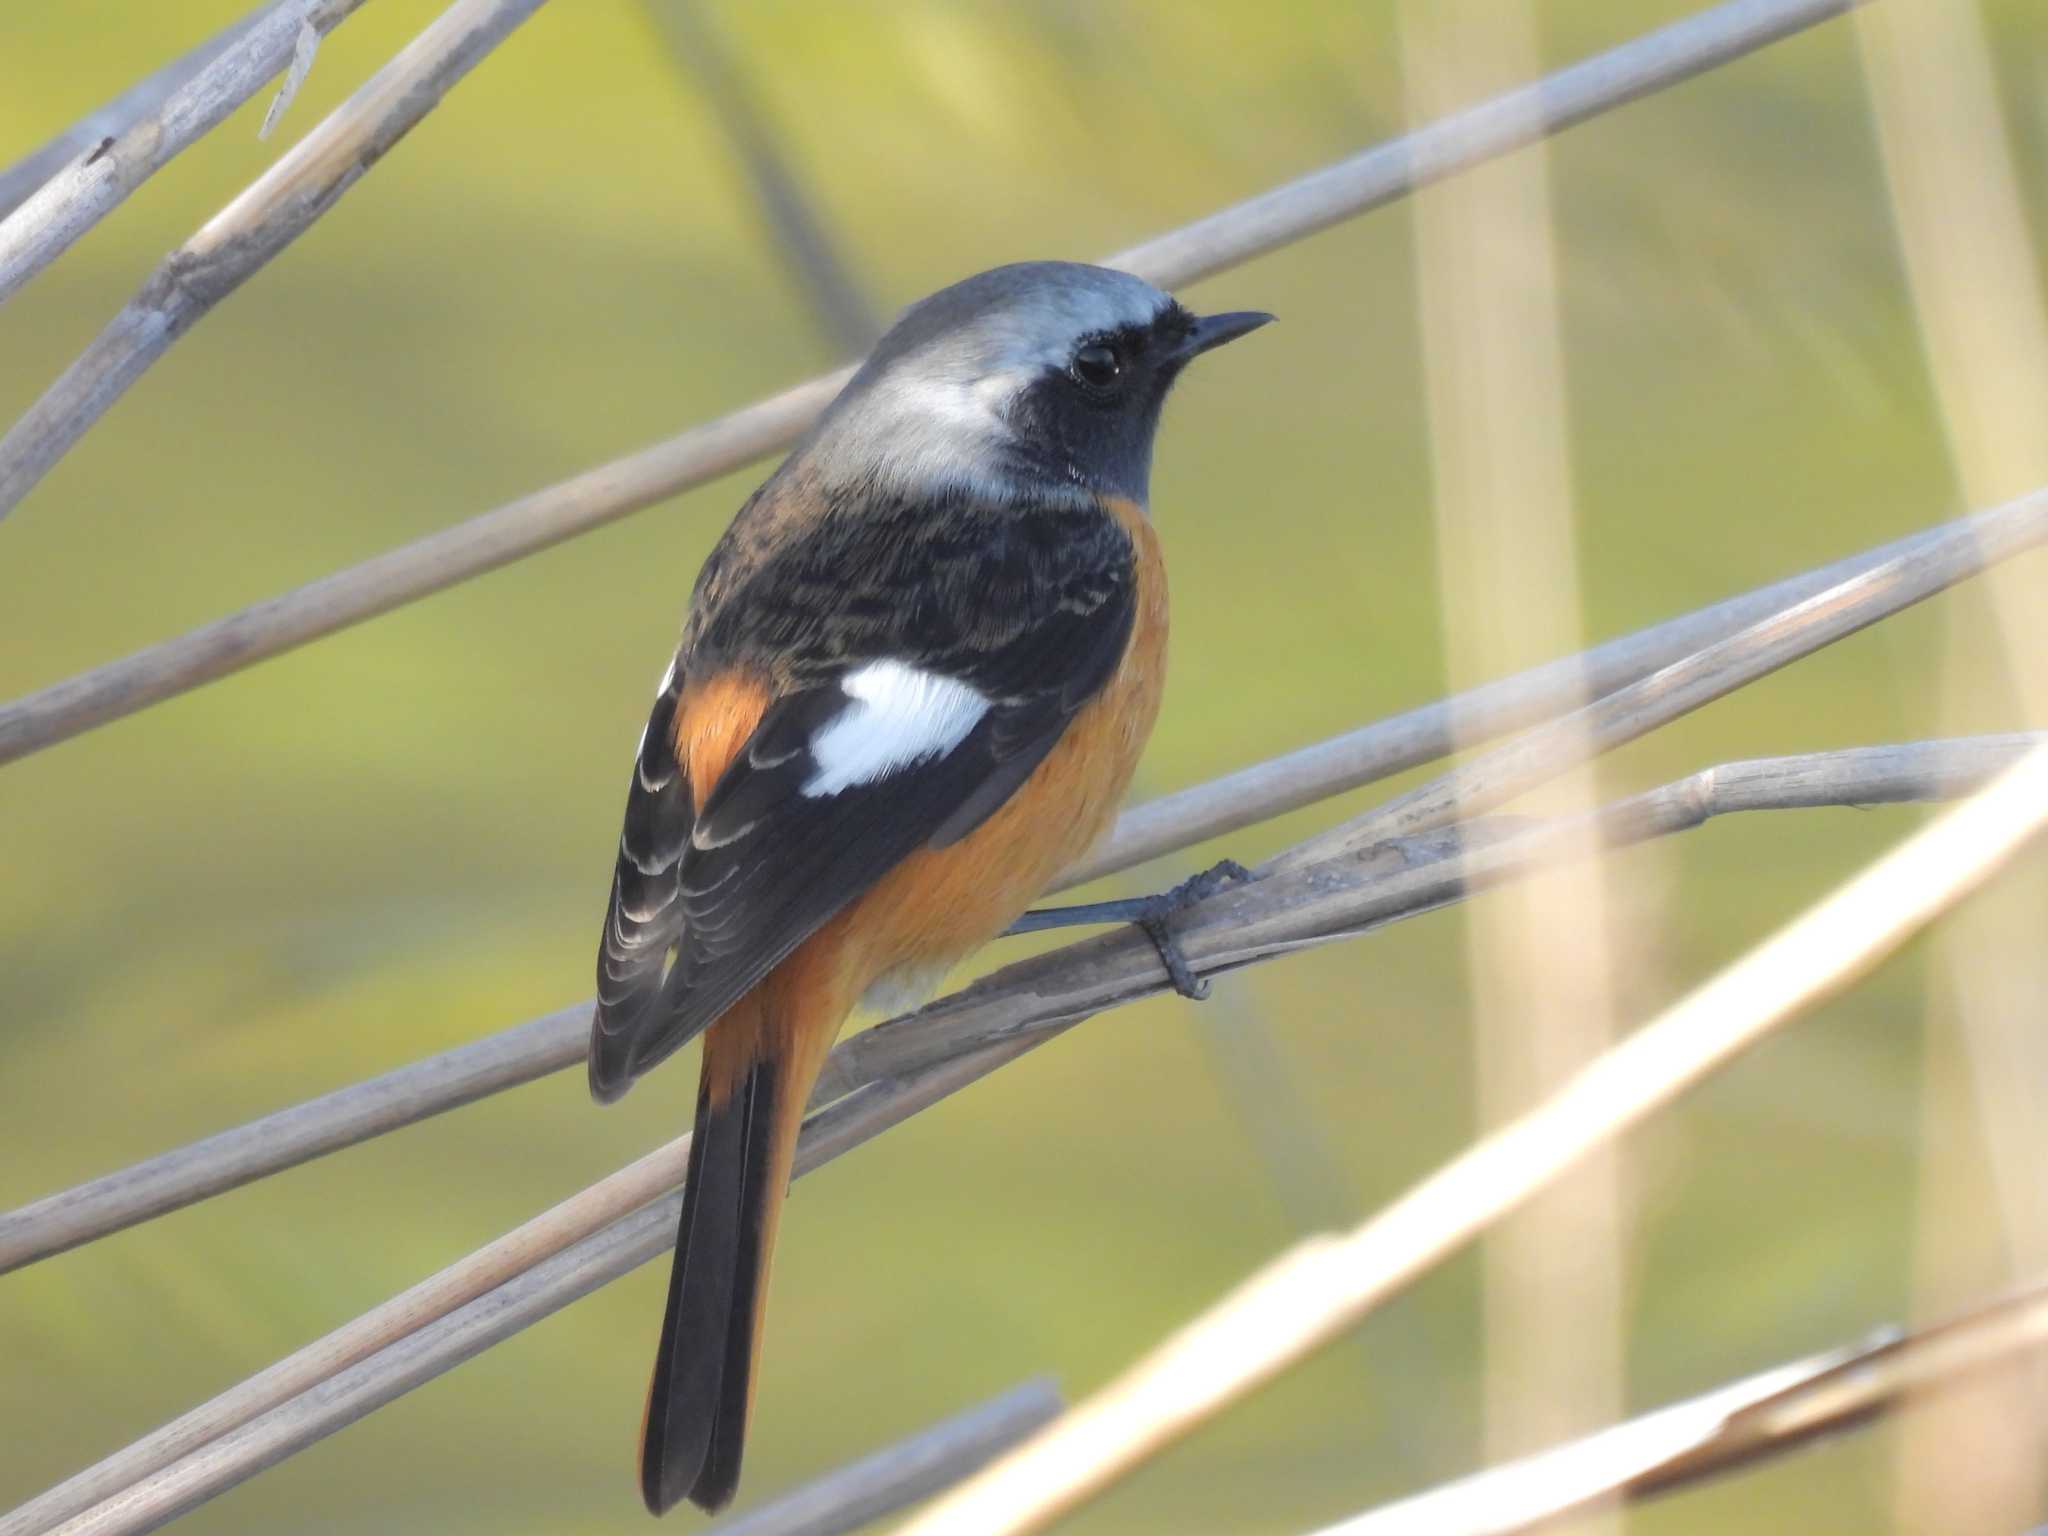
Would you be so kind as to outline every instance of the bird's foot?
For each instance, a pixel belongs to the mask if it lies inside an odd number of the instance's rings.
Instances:
[[[1197,976],[1170,930],[1170,919],[1227,884],[1255,879],[1245,867],[1227,859],[1164,892],[1148,896],[1029,911],[1012,924],[1005,937],[1061,927],[1129,922],[1143,930],[1155,947],[1177,992],[1196,1001],[1207,997],[1210,983]]]
[[[1177,992],[1192,1000],[1205,1000],[1210,992],[1210,981],[1197,975],[1170,929],[1170,919],[1230,883],[1250,881],[1254,877],[1244,866],[1228,858],[1163,893],[1142,900],[1142,911],[1135,921],[1152,942]]]

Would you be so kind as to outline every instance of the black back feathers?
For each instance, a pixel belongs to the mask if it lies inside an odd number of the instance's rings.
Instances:
[[[1094,501],[989,509],[970,502],[877,506],[865,518],[839,517],[800,542],[762,549],[745,514],[708,564],[679,664],[657,698],[635,767],[598,968],[599,999],[589,1060],[592,1093],[607,1101],[710,1024],[807,937],[914,851],[965,837],[1020,786],[1120,662],[1136,617],[1134,553],[1128,533]],[[981,712],[964,735],[818,793],[821,737],[858,706],[848,683],[876,664],[893,665],[979,697]],[[691,786],[675,762],[683,672],[708,685],[728,668],[777,679],[782,689],[715,787]]]

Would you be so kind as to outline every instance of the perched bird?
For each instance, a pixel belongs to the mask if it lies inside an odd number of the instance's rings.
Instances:
[[[1168,596],[1146,504],[1154,436],[1166,392],[1188,361],[1271,320],[1262,312],[1197,316],[1134,275],[1070,262],[1028,262],[985,271],[912,305],[783,463],[747,501],[706,562],[637,754],[599,958],[588,1079],[601,1102],[708,1028],[676,1251],[645,1420],[639,1479],[647,1507],[659,1514],[686,1496],[710,1510],[728,1502],[738,1481],[771,1254],[804,1105],[832,1041],[857,1002],[894,1009],[924,996],[955,962],[1000,932],[1106,829],[1156,717],[1164,674]]]

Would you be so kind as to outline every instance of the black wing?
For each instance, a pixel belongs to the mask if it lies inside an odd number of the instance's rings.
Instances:
[[[802,941],[913,851],[962,839],[1015,792],[1122,660],[1136,616],[1134,549],[1127,534],[1099,506],[1065,506],[992,521],[985,508],[923,504],[865,508],[860,518],[833,518],[718,591],[720,564],[745,537],[747,512],[707,566],[684,646],[685,664],[700,673],[733,665],[789,680],[689,825],[690,790],[671,766],[666,780],[648,758],[673,736],[674,698],[665,691],[641,752],[600,963],[600,1001],[590,1057],[592,1092],[605,1100],[706,1028]],[[892,764],[830,793],[817,793],[819,736],[854,704],[845,684],[875,662],[893,662],[974,690],[986,708],[948,748]]]
[[[1001,806],[1057,742],[1078,707],[1109,678],[1128,638],[1132,614],[1128,608],[1097,631],[1101,652],[1058,688],[992,709],[952,751],[830,795],[806,796],[802,787],[819,768],[808,744],[848,703],[839,687],[808,690],[776,704],[708,801],[681,860],[681,931],[675,959],[647,1016],[635,1033],[628,1073],[643,1072],[700,1033],[808,936],[918,848],[957,842]]]
[[[617,1098],[631,1081],[626,1066],[633,1027],[658,992],[667,958],[682,933],[681,866],[693,825],[692,794],[673,747],[675,714],[681,686],[680,668],[672,667],[658,694],[636,756],[597,966],[597,996],[588,1066],[591,1091],[601,1102]]]

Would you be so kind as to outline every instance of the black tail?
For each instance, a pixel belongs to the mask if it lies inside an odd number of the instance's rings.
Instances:
[[[781,1071],[773,1059],[754,1062],[725,1103],[712,1104],[708,1073],[700,1092],[667,1305],[648,1403],[640,1468],[643,1497],[650,1511],[660,1515],[686,1496],[709,1512],[725,1505],[736,1491],[749,1412],[757,1330],[777,1216],[788,1177],[786,1139],[777,1135]]]

